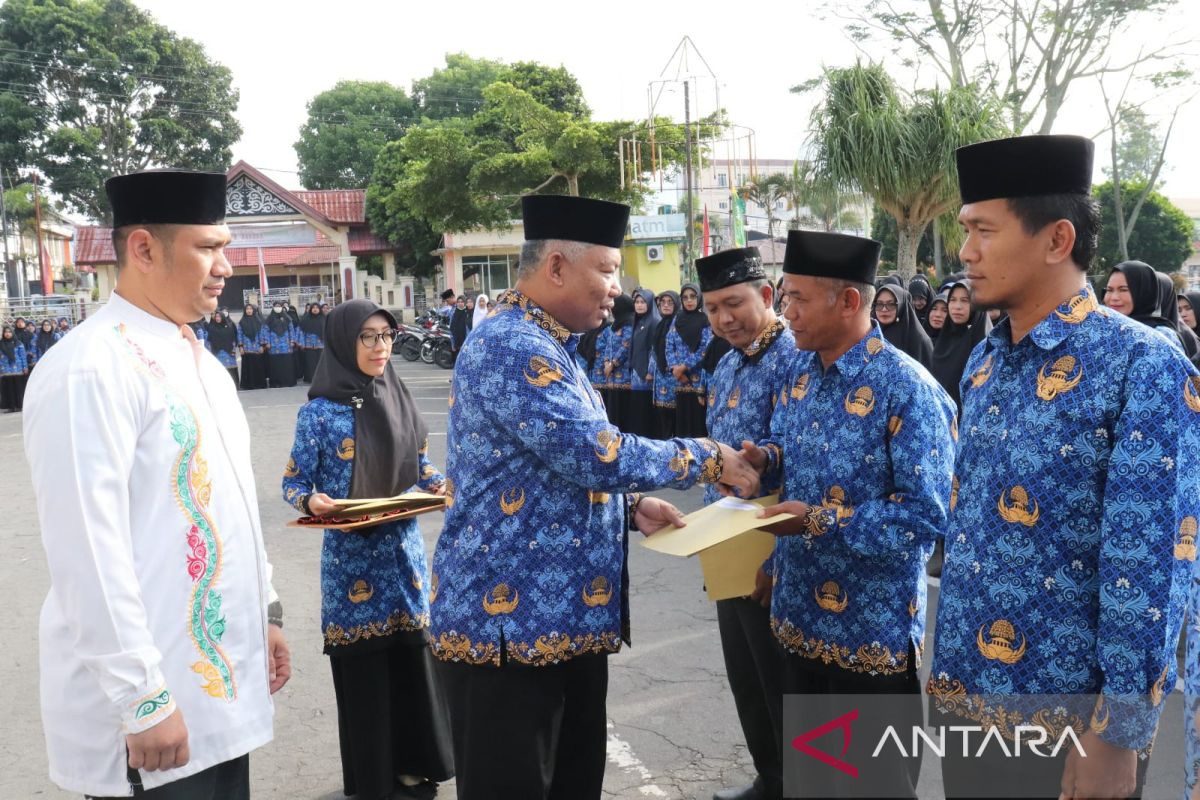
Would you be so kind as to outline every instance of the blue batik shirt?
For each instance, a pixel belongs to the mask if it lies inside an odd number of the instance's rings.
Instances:
[[[1187,643],[1185,662],[1185,715],[1186,741],[1185,791],[1183,800],[1190,800],[1200,779],[1200,727],[1197,723],[1197,717],[1200,713],[1200,573],[1194,567],[1189,600]],[[1194,550],[1185,550],[1183,556],[1194,555]]]
[[[617,330],[611,327],[606,330],[604,339],[605,347],[603,358],[612,365],[612,370],[605,383],[606,387],[612,389],[631,389],[631,378],[629,366],[633,330],[634,326],[632,322]],[[604,364],[600,363],[601,375],[603,375]]]
[[[434,654],[444,660],[500,665],[502,659],[536,665],[556,663],[584,654],[618,651],[625,627],[626,493],[665,487],[682,489],[719,478],[721,460],[715,443],[707,439],[652,440],[622,433],[608,422],[601,400],[572,357],[579,339],[523,294],[512,290],[498,299],[495,309],[464,344],[454,371],[448,429],[447,511],[434,556],[432,627]]]
[[[675,390],[677,394],[705,395],[706,391],[701,363],[706,350],[712,339],[713,335],[711,327],[705,327],[702,331],[700,342],[696,350],[691,350],[676,330],[675,321],[667,335],[665,348],[668,367],[682,365],[686,367],[683,382],[676,382]]]
[[[282,333],[277,333],[272,330],[268,323],[264,322],[261,331],[265,336],[265,342],[268,346],[268,353],[274,355],[291,353],[296,340],[296,331],[294,326],[289,323],[287,330]]]
[[[22,375],[27,369],[27,362],[26,351],[23,345],[18,342],[15,346],[14,357],[11,359],[6,358],[1,350],[0,352],[0,375]]]
[[[772,596],[771,625],[776,638],[787,651],[814,664],[871,676],[902,674],[919,666],[924,636],[926,595],[925,564],[944,525],[950,500],[954,446],[954,403],[931,375],[914,360],[886,341],[876,322],[869,333],[825,370],[817,353],[801,352],[784,387],[771,426],[771,437],[763,443],[769,457],[768,474],[783,465],[783,498],[823,508],[812,531],[779,539],[773,556],[776,582]]]
[[[407,518],[369,528],[369,532],[324,530],[321,560],[322,627],[327,654],[340,647],[428,627],[430,580],[423,539],[416,518]],[[322,492],[333,498],[348,498],[355,455],[355,421],[353,408],[319,397],[299,407],[293,448],[282,479],[283,498],[303,514],[307,496]],[[419,481],[413,490],[429,491],[444,485],[444,477],[428,459],[426,442],[419,452]]]
[[[251,354],[261,354],[264,346],[268,344],[268,332],[265,324],[261,326],[256,336],[252,339],[246,335],[239,323],[237,334],[237,339],[238,345]]]
[[[595,356],[591,369],[587,374],[592,387],[599,389],[604,389],[609,379],[604,375],[604,363],[607,356],[606,354],[610,346],[609,341],[614,335],[611,326],[607,326],[596,336],[595,347]]]
[[[237,359],[235,353],[228,350],[213,350],[211,340],[205,343],[208,348],[216,357],[223,367],[232,368],[237,366]]]
[[[794,339],[781,319],[773,319],[755,338],[745,350],[731,349],[719,361],[708,387],[707,430],[712,438],[740,451],[743,441],[757,442],[769,437],[771,420],[777,406],[780,393],[799,354]],[[762,496],[770,494],[779,489],[779,474],[777,470],[773,475],[764,477],[760,487]],[[706,504],[717,501],[721,496],[714,486],[706,486],[704,500]]]
[[[1088,727],[1114,746],[1144,749],[1153,738],[1163,699],[1175,682],[1175,651],[1195,555],[1195,537],[1200,509],[1200,378],[1181,351],[1152,329],[1100,306],[1088,287],[1050,314],[1014,345],[1008,320],[997,326],[972,354],[962,377],[962,432],[946,543],[930,690],[940,709],[988,724],[1033,719],[1082,732]],[[1035,707],[1046,694],[1059,697],[1052,708]]]

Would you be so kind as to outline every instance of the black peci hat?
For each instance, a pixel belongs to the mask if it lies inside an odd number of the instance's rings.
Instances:
[[[1090,195],[1093,169],[1094,144],[1090,139],[1069,135],[1034,135],[989,141],[959,148],[956,152],[960,191],[964,204],[999,198],[1014,198],[1063,194]]]
[[[702,293],[722,289],[733,285],[767,278],[759,251],[755,246],[725,250],[696,260],[695,265],[698,274]]]
[[[630,210],[628,205],[584,197],[552,195],[526,195],[521,199],[525,241],[554,240],[565,240],[617,248],[623,246]]]
[[[782,272],[789,274],[832,278],[874,285],[882,245],[874,240],[855,236],[832,233],[791,230],[788,235]]]
[[[182,224],[215,225],[224,222],[226,207],[226,175],[221,173],[174,170],[154,170],[115,176],[105,181],[105,189],[113,211],[113,228],[142,224]]]

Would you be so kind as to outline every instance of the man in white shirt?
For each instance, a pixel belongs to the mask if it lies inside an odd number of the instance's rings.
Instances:
[[[24,433],[51,580],[39,627],[42,713],[52,780],[63,788],[93,797],[143,797],[158,800],[241,800],[249,797],[248,753],[273,738],[273,694],[290,677],[290,656],[281,630],[282,612],[270,586],[250,459],[249,434],[242,407],[222,365],[199,344],[187,323],[213,312],[231,268],[222,251],[231,238],[225,223],[225,175],[218,173],[156,171],[113,177],[106,184],[114,221],[113,237],[120,275],[109,304],[70,333],[40,363],[28,386]]]

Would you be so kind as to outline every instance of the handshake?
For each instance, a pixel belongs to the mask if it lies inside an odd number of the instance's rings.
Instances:
[[[735,496],[745,498],[753,498],[758,496],[761,475],[766,466],[767,460],[766,453],[750,441],[743,441],[741,450],[736,450],[726,444],[718,442],[722,460],[722,470],[716,485],[717,489],[725,496]]]

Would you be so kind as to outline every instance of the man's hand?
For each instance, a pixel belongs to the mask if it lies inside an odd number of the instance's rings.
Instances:
[[[154,771],[165,770],[186,765],[190,759],[188,740],[188,732],[181,712],[177,707],[174,712],[161,722],[144,731],[126,736],[126,743],[129,767],[136,770]]]
[[[1115,746],[1104,741],[1095,732],[1088,730],[1079,740],[1086,757],[1080,755],[1079,748],[1069,748],[1061,783],[1061,800],[1107,800],[1131,797],[1136,787],[1137,751]]]
[[[634,517],[634,523],[638,530],[647,535],[657,532],[669,524],[677,528],[686,526],[682,513],[673,504],[658,498],[646,496],[637,505]]]
[[[751,600],[758,603],[763,607],[769,609],[771,605],[771,599],[773,587],[773,578],[769,575],[760,567],[756,572],[755,581],[755,587],[750,596]]]
[[[604,366],[604,374],[606,378],[611,377],[613,369],[613,365],[611,361],[605,361]]]
[[[445,496],[446,492],[446,483],[444,481],[426,490],[427,493],[439,496]]]
[[[759,447],[749,440],[742,441],[742,454],[746,459],[760,474],[765,470],[768,460],[766,451]]]
[[[268,636],[267,640],[269,669],[269,685],[270,693],[274,694],[286,684],[291,677],[290,651],[281,627],[273,624],[268,624]]]
[[[718,488],[722,494],[731,494],[730,490],[736,490],[739,497],[750,498],[757,496],[759,488],[759,473],[743,455],[741,451],[737,451],[723,443],[717,443],[721,453],[723,465],[721,474],[718,479],[720,484]]]
[[[315,493],[308,498],[308,507],[313,516],[322,516],[336,509],[336,504],[327,494],[321,493]]]
[[[682,365],[675,365],[671,367],[672,374],[677,382],[687,382],[685,377],[686,367]]]
[[[758,518],[769,518],[783,513],[794,514],[795,518],[780,521],[775,523],[762,526],[759,529],[777,536],[790,536],[804,533],[805,517],[810,508],[808,504],[798,501],[786,501],[765,508],[758,514]]]

